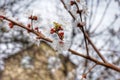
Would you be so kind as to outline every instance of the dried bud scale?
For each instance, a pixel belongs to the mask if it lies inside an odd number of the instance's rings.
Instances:
[[[70,1],[70,4],[71,6],[75,4],[75,1]]]
[[[37,16],[33,16],[33,20],[38,20],[38,17]]]
[[[77,24],[77,27],[83,27],[87,24],[85,22],[81,22]]]
[[[31,15],[27,18],[30,19],[32,20],[32,15]]]
[[[86,80],[86,74],[83,74],[82,76],[83,80],[85,78]]]

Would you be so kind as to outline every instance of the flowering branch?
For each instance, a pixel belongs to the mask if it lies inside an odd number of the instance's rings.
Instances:
[[[85,34],[85,30],[84,29],[85,23],[81,23],[81,24],[77,26],[80,27],[81,31],[83,32],[85,43],[87,54],[89,57],[89,51],[87,42]],[[77,13],[79,14],[81,21],[82,22],[83,22],[82,17],[82,13],[81,15],[82,10],[79,9],[79,7],[75,1],[74,2],[77,8]]]
[[[37,37],[37,39],[42,39],[49,42],[52,42],[52,40],[44,36],[44,34],[42,34],[42,33],[35,30],[31,29],[30,28],[25,26],[22,24],[12,20],[4,16],[0,15],[0,19],[6,20],[10,22],[9,25],[11,28],[15,25],[16,25],[27,30],[27,31],[32,33],[36,35]]]
[[[85,31],[83,32],[85,37],[92,46],[97,53],[104,62],[99,61],[96,59],[88,55],[84,55],[73,50],[69,49],[70,52],[74,54],[82,57],[91,61],[92,61],[98,65],[101,65],[114,70],[120,72],[120,67],[118,67],[114,65],[107,62],[96,47],[92,42],[87,33]],[[47,38],[40,32],[39,32],[37,28],[35,30],[30,28],[30,25],[26,26],[25,26],[22,24],[12,20],[4,16],[1,16],[0,14],[0,19],[9,21],[10,22],[9,25],[11,28],[15,25],[16,25],[27,30],[28,31],[36,35],[37,37],[37,39],[42,39],[52,43],[53,41],[51,39]],[[51,34],[56,33],[59,37],[62,41],[64,37],[64,33],[60,31],[62,31],[62,27],[59,25],[55,23],[55,28],[54,26],[51,30]],[[63,4],[65,8],[69,13],[73,18],[75,21],[76,19],[72,13],[68,10],[67,10],[67,6],[66,8],[64,1],[62,0],[61,1]],[[83,26],[83,22],[77,24],[80,24],[77,26],[81,29],[82,29],[84,25]],[[28,18],[32,19],[30,20],[34,20],[38,19],[34,16]],[[91,71],[91,70],[92,69],[88,70]],[[94,69],[94,66],[93,67]]]

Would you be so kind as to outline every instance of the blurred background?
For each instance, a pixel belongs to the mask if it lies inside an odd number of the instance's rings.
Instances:
[[[0,15],[4,15],[10,18],[11,19],[19,21],[17,22],[21,22],[25,25],[29,22],[28,17],[32,14],[37,15],[40,19],[36,22],[35,22],[34,26],[38,26],[41,31],[42,32],[48,37],[52,38],[54,41],[54,43],[49,43],[45,41],[40,40],[36,41],[35,39],[35,35],[27,33],[27,31],[16,26],[12,29],[11,30],[8,26],[8,22],[0,20],[0,80],[80,80],[83,73],[87,71],[94,63],[81,57],[72,54],[64,49],[65,48],[69,46],[74,50],[81,53],[86,53],[84,38],[81,31],[77,28],[76,27],[71,17],[68,13],[64,8],[62,3],[58,0],[0,0]],[[86,31],[89,35],[91,39],[98,49],[107,60],[108,61],[118,66],[120,66],[120,15],[120,0],[86,0],[86,3],[88,8],[88,12],[85,19],[86,23]],[[120,80],[120,73],[104,67],[102,66],[97,65],[87,76],[87,80]],[[49,32],[50,30],[53,26],[53,22],[57,22],[61,24],[62,24],[65,34],[65,40],[64,38],[65,43],[62,48],[56,43],[57,39],[54,34],[51,36]],[[89,51],[90,55],[91,55],[99,60],[101,60],[97,55],[92,47],[89,44]],[[70,8],[71,12],[76,13],[75,8],[74,6]],[[70,0],[66,0],[66,4],[69,5]],[[78,17],[77,15],[74,16]],[[65,51],[60,51],[63,50]]]

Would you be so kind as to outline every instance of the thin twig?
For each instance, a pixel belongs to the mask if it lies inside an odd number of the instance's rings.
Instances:
[[[82,79],[86,78],[87,74],[91,71],[92,71],[92,69],[98,64],[93,65],[90,69],[89,67],[89,69],[86,73],[82,74],[82,78],[80,79],[84,80]]]
[[[107,63],[107,61],[105,59],[96,47],[91,40],[86,32],[84,32],[84,34],[86,38],[91,45],[99,56],[103,61],[103,62]],[[61,0],[62,2],[63,3],[64,3],[63,5],[65,6],[65,4],[64,2],[65,1]],[[66,8],[65,8],[66,10],[68,9]]]
[[[88,57],[89,55],[89,51],[87,41],[86,39],[84,27],[83,26],[80,28],[83,33],[85,42],[86,50]],[[80,10],[78,5],[75,1],[75,4],[79,13],[77,14],[79,14],[81,21],[82,22],[83,22],[82,17],[82,16],[81,12],[79,12]]]
[[[85,74],[87,75],[97,64],[96,64],[92,66]]]
[[[62,3],[65,9],[66,9],[73,19],[75,22],[76,19],[72,13],[72,12],[68,10],[66,5],[65,4],[63,0],[60,0]]]

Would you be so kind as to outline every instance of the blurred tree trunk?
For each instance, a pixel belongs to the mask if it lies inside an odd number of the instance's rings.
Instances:
[[[75,70],[74,70],[76,67],[76,65],[71,62],[70,59],[62,55],[59,56],[61,57],[57,57],[57,55],[55,51],[48,45],[44,42],[41,42],[41,43],[40,47],[38,47],[34,45],[30,47],[25,50],[19,52],[14,55],[11,56],[5,60],[5,69],[2,73],[1,78],[0,80],[74,80],[75,76],[74,74],[73,74]],[[60,67],[58,69],[54,69],[52,70],[48,68],[49,63],[48,62],[49,57],[53,57],[60,58]],[[33,60],[33,68],[25,68],[21,65],[21,61],[23,57],[25,57],[26,56],[30,56]]]

